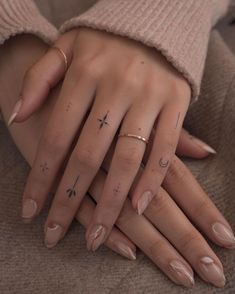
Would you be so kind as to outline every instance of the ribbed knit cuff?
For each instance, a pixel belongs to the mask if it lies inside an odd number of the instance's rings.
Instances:
[[[2,44],[9,38],[18,34],[25,33],[33,34],[44,40],[45,42],[49,44],[54,42],[58,36],[58,32],[56,28],[51,24],[42,16],[37,7],[32,0],[0,0],[0,44]]]
[[[175,68],[187,79],[191,86],[193,100],[197,98],[199,94],[203,70],[205,62],[210,31],[214,22],[224,13],[230,0],[101,0],[90,9],[83,14],[66,22],[61,28],[61,33],[79,26],[83,26],[106,31],[119,35],[128,37],[141,42],[148,46],[153,47],[160,51]]]

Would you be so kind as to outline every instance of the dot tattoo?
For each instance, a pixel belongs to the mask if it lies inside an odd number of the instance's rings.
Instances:
[[[45,162],[45,163],[40,165],[40,167],[43,173],[44,173],[49,170],[49,168],[47,162]]]
[[[179,122],[180,116],[181,115],[179,111],[177,118],[177,121],[175,126],[175,130],[177,127]]]
[[[118,183],[117,187],[113,189],[114,196],[117,196],[120,192],[121,191],[120,188],[120,183]]]
[[[163,157],[162,159],[161,157],[159,161],[159,166],[163,168],[166,168],[168,166],[169,162],[169,160],[164,161]]]
[[[78,175],[72,187],[72,188],[67,189],[66,192],[67,193],[69,198],[73,197],[71,196],[76,196],[76,189],[75,188],[77,183],[80,176]]]
[[[109,125],[109,123],[107,121],[108,116],[109,112],[108,110],[107,113],[102,117],[104,118],[98,119],[98,120],[100,124],[99,127],[99,129],[102,129],[104,127],[102,126]]]

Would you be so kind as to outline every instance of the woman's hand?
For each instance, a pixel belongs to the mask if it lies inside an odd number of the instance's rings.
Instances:
[[[62,179],[55,196],[48,218],[50,222],[58,224],[66,231],[69,227],[84,196],[98,171],[119,127],[121,136],[117,142],[109,171],[102,194],[88,229],[88,244],[91,243],[97,226],[102,225],[105,232],[99,240],[101,244],[105,241],[115,223],[139,168],[145,151],[146,143],[126,136],[128,134],[139,136],[148,140],[154,124],[156,125],[156,134],[150,155],[144,171],[134,191],[132,201],[134,209],[141,215],[151,200],[158,191],[169,166],[177,145],[182,125],[190,100],[190,87],[181,75],[156,50],[131,40],[103,32],[84,28],[67,33],[59,39],[55,46],[62,48],[68,57],[69,68],[66,74],[60,95],[41,140],[33,167],[28,179],[24,195],[25,206],[33,201],[36,215],[41,209],[63,162],[74,141],[76,142],[68,162]],[[52,49],[34,66],[27,73],[22,91],[22,101],[18,104],[13,116],[16,121],[22,121],[29,113],[29,108],[36,110],[46,97],[50,89],[55,86],[64,74],[64,65],[58,50]],[[78,140],[76,136],[88,112],[89,113]]]
[[[224,282],[222,265],[201,235],[189,221],[180,209],[184,210],[186,214],[197,226],[203,232],[213,241],[219,245],[230,248],[234,247],[234,242],[229,224],[224,219],[200,187],[186,167],[175,157],[171,165],[164,182],[165,191],[161,188],[160,192],[146,211],[144,216],[138,216],[130,205],[130,201],[127,199],[117,224],[121,230],[135,242],[171,279],[178,284],[189,286],[193,284],[193,274],[192,267],[205,280],[217,286],[222,286]],[[0,96],[1,108],[5,118],[9,115],[9,111],[21,83],[21,78],[26,68],[40,56],[45,48],[34,40],[29,47],[29,39],[25,38],[27,42],[23,39],[21,43],[11,47],[16,54],[5,56],[4,62],[8,69],[6,76],[5,65],[1,64],[0,78],[4,96]],[[53,91],[49,96],[51,101],[46,105],[33,117],[23,124],[12,126],[11,131],[13,137],[21,151],[30,164],[32,164],[41,135],[46,124],[58,95],[58,91]],[[117,228],[113,228],[105,244],[117,252],[131,259],[135,259],[135,246]],[[209,154],[204,149],[206,144],[191,137],[186,132],[182,132],[180,143],[177,148],[178,154],[203,158]],[[79,210],[76,215],[83,225],[87,227],[94,211],[95,205],[89,198],[85,197]],[[101,194],[106,174],[100,171],[88,192],[98,201]],[[104,168],[108,169],[113,154],[107,155]],[[20,55],[20,64],[16,60]],[[166,219],[165,215],[173,216]],[[54,231],[54,238],[58,231]],[[16,69],[16,64],[21,65]],[[151,219],[150,223],[146,218]],[[10,48],[6,48],[8,53]]]

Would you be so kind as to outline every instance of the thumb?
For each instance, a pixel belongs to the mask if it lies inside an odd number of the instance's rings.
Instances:
[[[39,110],[47,98],[52,88],[54,88],[64,76],[68,66],[71,62],[72,56],[73,43],[75,39],[76,35],[76,31],[74,30],[65,34],[60,37],[52,48],[50,48],[44,56],[32,66],[28,69],[24,77],[21,92],[20,98],[13,109],[12,113],[9,119],[8,123],[9,127],[13,122],[22,122],[29,118],[32,114]]]
[[[176,154],[179,156],[195,158],[199,158],[198,159],[207,157],[210,154],[216,154],[216,151],[206,143],[191,135],[184,129],[182,129],[179,139],[178,145],[176,150]]]

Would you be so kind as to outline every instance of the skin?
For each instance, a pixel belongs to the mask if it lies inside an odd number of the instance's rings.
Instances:
[[[34,113],[45,100],[50,89],[55,86],[63,76],[64,80],[58,101],[55,105],[49,121],[42,136],[33,166],[27,182],[24,194],[26,199],[37,198],[37,205],[41,208],[73,141],[75,143],[54,198],[48,217],[48,222],[58,223],[67,231],[87,191],[103,161],[118,129],[120,128],[120,134],[135,134],[148,139],[154,124],[156,130],[151,150],[143,173],[133,192],[132,201],[133,208],[141,215],[152,199],[157,193],[166,174],[177,146],[183,121],[188,108],[191,96],[190,87],[183,77],[170,65],[160,53],[137,42],[107,33],[86,28],[82,28],[65,34],[56,42],[56,46],[62,49],[68,58],[69,67],[67,73],[60,52],[53,48],[27,72],[22,89],[23,104],[15,120],[19,122],[25,120],[30,114]],[[98,225],[102,225],[105,232],[99,240],[97,248],[105,241],[118,217],[140,166],[146,149],[146,143],[132,138],[121,137],[117,140],[111,163],[102,193],[86,233],[88,248],[93,241],[93,232]],[[48,162],[49,168],[46,178],[40,167],[44,162]],[[73,198],[66,191],[71,190],[77,178],[79,178]],[[112,201],[113,192],[119,184],[120,191],[116,200]],[[61,216],[61,205],[70,209]],[[80,128],[80,136],[75,137]],[[146,192],[152,196],[146,198]]]
[[[189,287],[193,285],[193,269],[197,272],[200,277],[218,287],[222,287],[225,282],[209,278],[201,271],[200,262],[201,258],[206,257],[211,258],[222,273],[223,269],[221,262],[212,250],[200,232],[194,227],[193,222],[207,236],[218,245],[231,248],[214,235],[211,226],[214,222],[223,223],[227,228],[231,229],[228,223],[213,204],[189,171],[179,159],[174,156],[164,182],[164,186],[156,196],[143,215],[139,216],[132,207],[130,200],[126,199],[122,210],[114,227],[105,242],[107,246],[123,255],[119,245],[123,244],[135,253],[135,244],[175,283]],[[45,51],[46,45],[31,36],[21,36],[13,39],[0,49],[0,85],[1,89],[0,104],[3,115],[6,121],[19,94],[23,77],[27,68],[33,64]],[[32,117],[24,123],[12,125],[10,129],[11,134],[18,147],[31,166],[33,164],[42,134],[55,105],[59,98],[59,87],[52,91],[46,104]],[[180,136],[180,147],[177,151],[182,154],[188,155],[186,151],[202,158],[209,155],[195,143],[194,146],[188,133],[183,131]],[[83,199],[82,204],[76,214],[76,218],[87,228],[96,207],[88,196]],[[107,176],[104,171],[99,171],[89,190],[89,194],[98,204]],[[111,167],[115,143],[107,154],[103,167],[107,172]],[[179,275],[170,265],[174,261],[181,262],[188,275],[183,274]],[[136,182],[130,190],[130,198],[134,194]],[[136,181],[142,176],[143,170],[139,169]],[[200,206],[201,215],[197,213]],[[66,234],[65,229],[61,238]],[[116,186],[118,192],[121,187]],[[172,215],[166,219],[165,215]],[[46,222],[45,229],[49,226]]]

